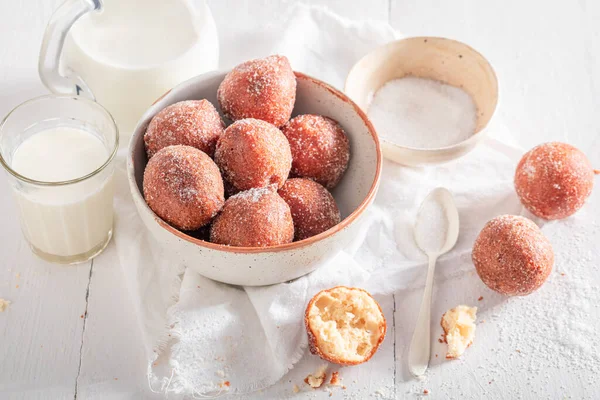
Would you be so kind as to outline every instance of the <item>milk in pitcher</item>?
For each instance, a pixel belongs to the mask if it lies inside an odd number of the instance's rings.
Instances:
[[[130,135],[143,112],[159,97],[181,82],[207,71],[216,69],[218,61],[218,44],[214,22],[206,5],[197,9],[186,0],[104,0],[100,11],[91,12],[83,16],[73,25],[64,48],[63,68],[73,71],[83,79],[97,101],[111,113],[117,122],[122,135]]]

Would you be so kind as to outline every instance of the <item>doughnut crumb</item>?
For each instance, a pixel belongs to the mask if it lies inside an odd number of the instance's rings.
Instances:
[[[327,374],[326,376],[327,365],[321,365],[313,374],[309,374],[305,379],[304,382],[314,389],[320,388],[326,380]]]
[[[460,357],[473,342],[475,335],[476,324],[475,326],[477,307],[472,307],[460,305],[449,310],[442,316],[441,325],[444,331],[444,340],[448,346],[446,357],[448,359],[454,359]]]
[[[332,373],[329,384],[333,386],[341,386],[341,378],[339,377],[339,373],[340,372],[336,371]]]
[[[12,302],[1,298],[0,299],[0,312],[4,312],[9,306],[11,303]]]

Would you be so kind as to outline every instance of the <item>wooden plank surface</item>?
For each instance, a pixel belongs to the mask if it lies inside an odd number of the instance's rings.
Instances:
[[[14,204],[4,172],[0,176],[0,208],[2,212],[0,231],[0,297],[12,301],[8,309],[0,315],[0,399],[22,398],[33,399],[73,399],[76,391],[76,380],[80,370],[80,354],[91,263],[70,267],[65,267],[48,264],[33,256],[21,234]],[[36,63],[42,34],[45,24],[58,0],[49,1],[0,2],[0,115],[4,116],[11,109],[23,101],[46,92],[37,78]]]
[[[0,209],[4,210],[0,232],[0,297],[13,301],[9,309],[0,315],[0,398],[74,398],[91,399],[150,398],[145,377],[145,354],[138,340],[138,326],[120,272],[113,245],[91,264],[74,267],[59,267],[45,264],[32,256],[21,237],[5,177],[0,176]],[[480,51],[493,63],[501,83],[501,100],[498,116],[526,148],[545,140],[564,140],[588,149],[596,149],[590,155],[594,162],[600,163],[600,131],[596,117],[600,104],[600,43],[597,22],[600,17],[600,3],[593,0],[548,2],[540,0],[525,2],[514,0],[503,2],[464,0],[445,2],[434,0],[383,0],[369,1],[320,0],[312,3],[322,4],[349,18],[388,21],[404,35],[446,36],[467,42]],[[381,350],[366,366],[340,369],[347,390],[332,390],[332,398],[418,398],[424,389],[432,390],[428,398],[445,398],[452,396],[499,398],[503,396],[533,398],[519,388],[534,388],[537,398],[553,394],[570,395],[560,388],[567,385],[558,373],[539,374],[537,381],[501,368],[528,367],[512,354],[510,363],[494,364],[493,356],[502,357],[490,344],[505,332],[492,327],[483,329],[480,347],[491,352],[480,356],[495,366],[501,384],[514,390],[505,391],[492,384],[482,388],[481,383],[490,373],[473,368],[462,372],[434,361],[434,371],[440,376],[432,388],[432,381],[416,381],[406,375],[404,362],[420,294],[418,290],[380,298],[391,327]],[[58,0],[0,1],[0,115],[22,101],[44,92],[37,78],[35,67],[43,28]],[[284,16],[292,1],[208,0],[217,21],[226,64],[257,56],[235,46],[236,34],[252,35],[256,26],[265,26]],[[329,398],[329,392],[307,390],[301,380],[320,362],[308,354],[278,385],[245,398]],[[451,304],[443,300],[447,285],[463,285],[483,290],[476,277],[466,276],[455,282],[443,283],[437,297],[436,314]],[[568,381],[594,387],[587,374]],[[486,308],[491,318],[496,299],[490,294]],[[594,393],[582,389],[577,397],[594,398]],[[294,383],[303,388],[299,394],[292,393]],[[442,352],[443,348],[436,345],[433,352]],[[453,376],[463,377],[464,381],[456,381]],[[87,318],[80,318],[87,308]]]
[[[0,232],[1,253],[0,260],[0,297],[10,301],[10,306],[0,316],[0,392],[3,398],[42,398],[73,399],[76,388],[76,378],[80,371],[80,354],[91,262],[75,266],[57,266],[41,261],[32,254],[21,234],[14,204],[7,188],[6,177],[2,175],[0,185],[3,189],[0,196],[0,208],[4,210]]]

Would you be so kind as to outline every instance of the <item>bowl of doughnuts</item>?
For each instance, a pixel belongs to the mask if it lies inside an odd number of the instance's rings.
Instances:
[[[144,224],[162,246],[188,267],[211,279],[229,284],[255,286],[286,282],[311,272],[346,248],[361,231],[368,219],[365,212],[377,194],[382,164],[382,156],[376,132],[363,111],[343,93],[323,82],[293,70],[286,57],[275,55],[245,62],[228,71],[212,72],[191,79],[172,89],[155,102],[140,119],[130,141],[127,165],[128,178],[134,203]]]

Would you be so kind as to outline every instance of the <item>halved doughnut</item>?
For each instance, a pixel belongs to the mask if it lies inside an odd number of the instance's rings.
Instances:
[[[362,289],[339,286],[318,292],[310,301],[305,312],[305,323],[308,336],[310,351],[327,361],[342,365],[354,365],[366,362],[374,355],[385,336],[387,326],[383,313],[379,305],[368,292]]]

